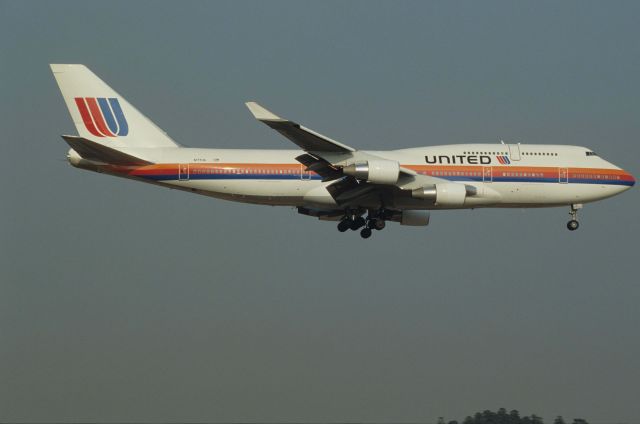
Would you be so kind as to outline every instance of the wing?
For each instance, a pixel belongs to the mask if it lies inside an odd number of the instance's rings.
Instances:
[[[385,159],[376,155],[357,150],[294,122],[280,117],[255,102],[247,102],[246,105],[255,118],[278,132],[308,153],[296,157],[299,162],[306,166],[307,170],[315,172],[322,177],[324,182],[338,180],[326,186],[327,191],[339,204],[357,201],[357,199],[376,191],[389,190],[390,187],[359,180],[353,177],[345,175],[343,168],[348,165],[361,161]],[[403,190],[408,190],[447,181],[439,178],[419,174],[412,170],[401,166],[399,177],[396,187]]]
[[[255,102],[247,102],[246,105],[256,119],[279,132],[288,139],[310,154],[296,158],[309,169],[320,174],[316,169],[321,170],[328,165],[333,166],[334,170],[338,170],[348,161],[355,161],[382,158],[355,149],[289,120],[280,117]],[[414,176],[418,174],[412,170],[400,167],[401,173]],[[337,178],[343,174],[331,173],[331,176]]]
[[[356,151],[355,149],[315,132],[292,121],[281,118],[258,104],[254,102],[247,102],[246,105],[257,120],[261,121],[287,138],[304,150],[316,152],[341,152],[343,153]]]

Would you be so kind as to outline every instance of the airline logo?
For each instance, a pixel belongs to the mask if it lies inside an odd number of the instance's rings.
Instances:
[[[497,159],[499,163],[507,165],[510,164],[510,161],[508,157],[503,155],[504,156],[496,156]]]
[[[128,135],[128,125],[117,98],[76,97],[75,101],[85,126],[90,133],[98,137],[119,137]]]

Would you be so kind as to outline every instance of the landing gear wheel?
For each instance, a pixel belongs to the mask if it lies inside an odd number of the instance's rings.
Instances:
[[[385,228],[386,224],[384,220],[382,219],[375,219],[370,226],[376,230],[380,231],[381,230]]]
[[[571,219],[567,224],[567,228],[571,231],[573,231],[577,230],[579,226],[579,222],[577,220],[577,216],[578,210],[582,208],[582,204],[571,204],[570,207],[570,212],[569,212]]]
[[[338,223],[337,227],[338,231],[343,232],[344,232],[351,228],[351,221],[348,219],[344,219]]]
[[[567,223],[567,227],[570,231],[574,231],[578,229],[579,227],[579,222],[576,220],[571,220]]]
[[[364,218],[360,216],[358,217],[357,217],[351,221],[351,228],[354,232],[355,231],[364,226],[365,226],[366,222]]]
[[[370,228],[366,227],[362,229],[360,233],[361,237],[365,239],[369,238],[372,234],[372,230]]]

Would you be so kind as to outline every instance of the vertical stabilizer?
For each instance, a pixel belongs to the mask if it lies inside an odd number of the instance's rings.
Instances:
[[[177,147],[178,145],[161,129],[129,103],[85,66],[78,64],[51,64],[51,68],[72,118],[78,132],[81,137],[115,148],[122,147]]]

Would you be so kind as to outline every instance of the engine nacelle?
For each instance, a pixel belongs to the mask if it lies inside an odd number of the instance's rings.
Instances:
[[[463,206],[467,196],[472,196],[477,194],[477,190],[475,187],[458,183],[444,183],[412,190],[412,197],[427,200],[433,201],[436,206],[450,207]]]
[[[463,206],[467,193],[465,186],[462,184],[452,183],[450,184],[436,184],[437,195],[435,204],[438,206]]]
[[[400,221],[399,219],[401,225],[416,226],[428,226],[430,219],[430,212],[425,210],[404,210],[401,212]]]
[[[380,159],[373,159],[348,165],[343,168],[343,172],[360,180],[364,180],[371,183],[392,185],[397,183],[399,177],[400,169],[399,162],[395,161]]]

